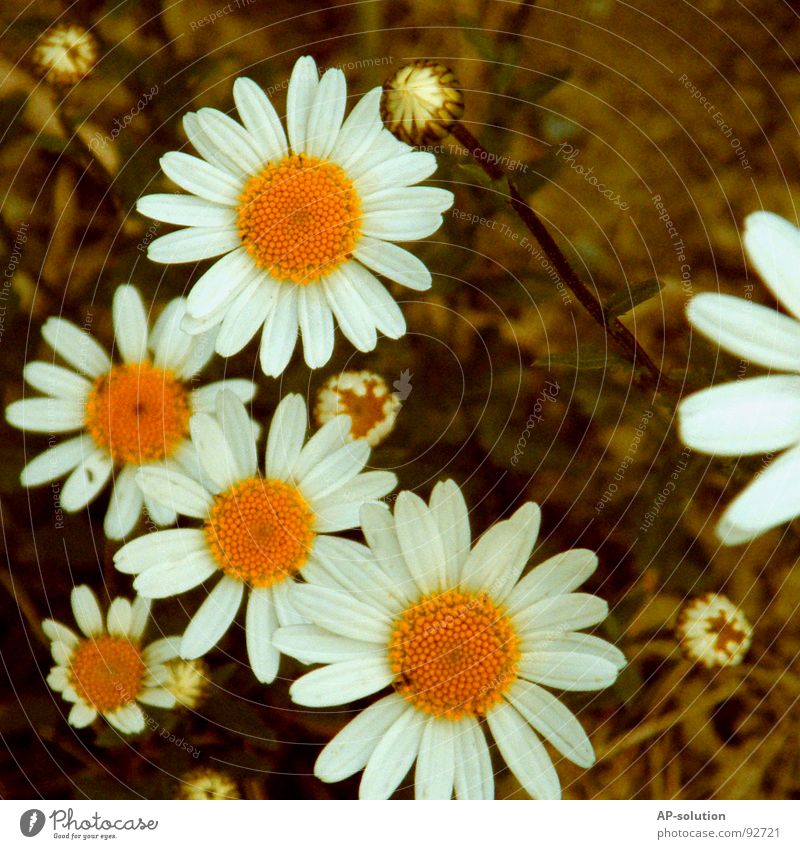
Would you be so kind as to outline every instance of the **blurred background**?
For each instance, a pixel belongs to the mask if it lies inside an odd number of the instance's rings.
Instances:
[[[393,434],[372,454],[372,465],[397,471],[401,486],[427,498],[436,480],[453,477],[467,494],[475,536],[528,499],[541,503],[545,520],[533,562],[574,546],[596,549],[602,562],[588,589],[608,599],[612,613],[599,632],[619,645],[630,661],[614,689],[564,696],[594,743],[599,762],[586,771],[553,754],[567,798],[797,798],[800,793],[800,584],[798,527],[781,528],[744,547],[721,549],[712,531],[723,507],[760,467],[763,459],[713,460],[682,448],[674,428],[675,404],[687,392],[752,371],[689,333],[683,305],[694,292],[719,290],[775,305],[745,262],[739,235],[746,213],[764,207],[795,221],[800,154],[800,30],[795,2],[560,2],[516,3],[493,0],[376,0],[347,4],[277,0],[87,0],[71,3],[7,0],[0,10],[0,239],[6,259],[0,289],[0,345],[3,405],[21,397],[24,362],[49,353],[38,332],[50,314],[92,324],[92,332],[111,348],[110,296],[120,282],[133,281],[156,308],[187,289],[208,265],[163,267],[146,260],[146,244],[168,229],[132,211],[139,195],[175,189],[157,167],[161,154],[187,145],[180,116],[204,105],[232,111],[232,80],[245,73],[264,87],[283,115],[286,83],[295,59],[310,52],[321,67],[341,67],[353,98],[380,84],[411,57],[435,58],[452,67],[465,90],[465,125],[503,162],[591,289],[632,331],[675,386],[661,393],[624,359],[570,295],[557,288],[522,225],[454,138],[442,140],[434,181],[457,197],[443,229],[413,249],[435,274],[432,291],[394,290],[408,319],[409,335],[360,355],[339,334],[333,361],[310,374],[298,352],[279,382],[258,372],[255,342],[233,359],[214,359],[203,377],[252,376],[260,386],[253,413],[263,423],[288,390],[312,397],[327,377],[345,368],[369,368],[393,383],[407,370],[410,388]],[[234,627],[209,657],[210,693],[200,707],[158,715],[159,726],[194,748],[192,752],[154,732],[124,742],[114,733],[68,727],[65,705],[44,683],[51,662],[37,622],[48,615],[69,622],[69,588],[84,581],[108,597],[131,594],[129,579],[112,570],[114,547],[101,534],[107,494],[78,516],[60,514],[57,485],[26,491],[17,482],[26,458],[47,447],[48,436],[24,435],[2,423],[0,481],[3,556],[0,562],[0,796],[57,798],[171,798],[187,770],[202,765],[225,771],[247,798],[351,798],[359,779],[324,786],[310,774],[319,749],[362,705],[339,711],[296,711],[286,693],[300,668],[285,658],[275,685],[259,685],[246,665],[243,628]],[[674,626],[684,603],[708,591],[725,593],[754,626],[752,647],[740,666],[706,670],[683,656]],[[32,58],[36,39],[57,21],[81,24],[98,40],[98,64],[73,87],[43,79]],[[205,591],[157,604],[158,627],[166,633],[181,630]],[[497,759],[497,798],[525,796]]]

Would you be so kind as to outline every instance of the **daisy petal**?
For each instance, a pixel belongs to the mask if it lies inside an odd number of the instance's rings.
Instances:
[[[288,479],[297,462],[303,447],[307,424],[307,411],[305,402],[299,394],[290,394],[283,399],[276,409],[271,422],[266,447],[265,467],[268,477],[283,480]]]
[[[22,486],[29,487],[37,486],[60,478],[73,470],[94,448],[91,438],[84,434],[67,440],[48,449],[37,456],[24,467],[20,475],[20,482]]]
[[[123,539],[132,531],[141,515],[144,504],[141,491],[136,483],[136,477],[137,467],[127,464],[119,473],[114,481],[112,492],[104,522],[104,532],[108,538],[116,540]]]
[[[138,575],[134,582],[134,589],[142,596],[149,599],[159,599],[177,595],[195,588],[218,571],[217,565],[206,552],[200,552],[177,561],[168,560],[156,563]]]
[[[416,291],[425,291],[432,286],[432,278],[430,272],[425,264],[410,252],[389,242],[362,236],[354,252],[354,257],[365,266],[391,280]]]
[[[78,728],[83,728],[88,726],[97,718],[97,711],[93,708],[81,702],[74,704],[69,714],[68,721],[71,726]]]
[[[122,359],[127,363],[139,363],[147,359],[148,327],[147,315],[140,294],[134,286],[128,285],[120,285],[113,296],[112,311],[115,339]]]
[[[313,58],[309,56],[303,56],[295,63],[288,86],[286,106],[286,119],[289,142],[293,153],[305,153],[306,133],[309,117],[318,85],[318,72]]]
[[[252,279],[236,296],[226,309],[216,342],[216,352],[225,357],[234,355],[243,349],[252,339],[265,322],[277,299],[278,289],[275,283],[263,273]]]
[[[278,626],[276,612],[272,598],[272,590],[268,587],[254,587],[250,591],[247,607],[246,620],[246,639],[248,655],[254,675],[262,683],[272,683],[277,675],[280,659],[280,652],[273,644],[273,636]]]
[[[224,491],[241,478],[237,461],[219,421],[206,413],[197,413],[190,419],[190,430],[193,442],[197,449],[204,471],[220,491]],[[251,438],[249,419],[240,404],[240,406],[247,422],[245,434],[245,438]],[[219,405],[219,395],[216,401]],[[231,418],[230,425],[234,424]]]
[[[615,666],[602,658],[592,655],[562,652],[538,651],[523,655],[519,665],[519,674],[526,679],[539,684],[560,689],[582,692],[602,689],[616,682],[618,671]]]
[[[49,640],[62,642],[65,646],[72,647],[77,643],[78,637],[72,629],[53,619],[47,619],[42,622],[42,629]]]
[[[68,320],[52,317],[44,323],[41,333],[44,339],[59,356],[83,374],[91,378],[96,378],[110,371],[112,363],[108,355],[101,345],[88,333]]]
[[[334,491],[340,500],[351,500],[349,493],[341,492],[358,474],[369,459],[370,447],[365,440],[355,440],[332,452],[312,469],[298,478],[298,485],[303,493],[313,506],[317,499],[322,499]]]
[[[348,438],[350,430],[350,419],[346,416],[338,416],[323,425],[308,441],[301,451],[291,470],[292,477],[296,480],[302,480],[321,462],[330,454],[348,444]]]
[[[436,483],[430,498],[430,509],[437,524],[447,560],[447,576],[449,584],[456,585],[460,578],[463,567],[470,554],[471,536],[467,506],[460,489],[453,480]]]
[[[359,790],[359,798],[364,799],[388,799],[398,787],[408,772],[417,757],[425,724],[425,714],[408,707],[394,722],[382,738],[371,754],[365,768]]]
[[[385,648],[366,642],[335,634],[313,625],[294,625],[280,628],[272,634],[275,648],[305,664],[320,663],[334,663],[354,659],[361,655],[385,651]]]
[[[129,636],[132,641],[140,640],[145,630],[149,620],[151,605],[150,600],[137,596],[134,600],[131,607],[131,619],[129,627]]]
[[[332,68],[325,72],[318,84],[311,109],[309,113],[306,131],[305,152],[310,156],[321,158],[327,157],[334,145],[342,125],[346,101],[346,83],[344,75],[340,69]]]
[[[104,623],[97,598],[93,591],[86,585],[74,587],[71,594],[71,606],[76,623],[86,637],[98,636],[103,633]]]
[[[436,522],[431,512],[419,496],[405,490],[398,495],[394,512],[396,533],[408,568],[422,592],[429,593],[441,590],[447,585],[447,559]]]
[[[229,174],[196,157],[180,152],[172,151],[162,156],[160,162],[163,172],[175,183],[186,191],[212,202],[228,206],[237,206],[243,186],[242,182]]]
[[[151,261],[163,264],[186,263],[199,261],[219,256],[241,247],[241,240],[235,227],[187,227],[157,238],[149,244],[147,256]]]
[[[48,396],[84,403],[93,385],[83,377],[63,367],[42,361],[31,361],[23,369],[23,377],[29,385]]]
[[[5,413],[7,422],[17,428],[31,432],[55,434],[68,432],[84,427],[85,409],[81,402],[71,399],[67,400],[59,398],[41,397],[33,397],[13,402],[7,407]]]
[[[66,512],[76,512],[90,503],[104,487],[110,478],[113,467],[113,462],[110,456],[103,450],[97,450],[85,458],[68,477],[61,490],[60,497],[60,504]]]
[[[341,166],[345,171],[349,171],[350,166],[358,162],[369,149],[380,134],[383,126],[380,116],[381,87],[375,87],[361,98],[351,111],[341,128],[329,158]]]
[[[450,800],[452,796],[455,770],[455,749],[453,735],[453,726],[450,721],[431,716],[427,720],[422,734],[415,772],[415,798],[422,800]]]
[[[213,502],[213,498],[203,485],[181,473],[170,469],[152,466],[140,468],[136,476],[137,483],[144,493],[175,512],[192,518],[206,519]]]
[[[349,277],[354,288],[359,294],[376,328],[390,338],[395,339],[399,338],[406,333],[406,322],[399,305],[372,273],[359,263],[351,262],[342,266],[340,270],[342,274]]]
[[[241,400],[230,391],[226,390],[218,394],[216,400],[216,416],[223,432],[234,462],[237,479],[251,477],[256,474],[258,463],[256,449],[256,443],[251,425],[251,421]]]
[[[176,698],[173,694],[166,690],[161,688],[146,688],[138,695],[137,700],[143,704],[150,706],[169,710],[175,707],[176,703]]]
[[[611,664],[619,671],[627,665],[626,657],[619,649],[607,641],[594,635],[574,632],[555,635],[540,635],[532,639],[522,640],[522,652],[529,652],[539,650],[557,652],[567,652],[592,655],[600,658]]]
[[[584,549],[574,549],[554,556],[535,567],[514,587],[508,600],[508,609],[511,614],[516,613],[541,600],[571,593],[585,582],[597,570],[598,558],[594,552]]]
[[[122,733],[130,735],[137,734],[144,730],[145,724],[144,715],[140,707],[134,703],[130,703],[112,712],[104,714],[105,717],[112,726]]]
[[[277,112],[267,96],[257,84],[248,78],[238,78],[233,85],[234,100],[241,119],[264,161],[283,159],[288,153],[286,137]]]
[[[248,133],[234,120],[218,110],[210,108],[201,108],[197,114],[197,119],[203,131],[214,146],[222,150],[248,175],[253,175],[260,172],[264,165],[263,158],[256,149]]]
[[[205,533],[201,529],[179,528],[145,534],[124,545],[114,556],[114,562],[117,569],[126,574],[137,574],[162,561],[181,559],[206,549]]]
[[[800,293],[797,286],[797,270],[800,265],[800,230],[784,218],[768,211],[758,211],[746,216],[743,242],[749,258],[761,277],[779,301],[798,318],[800,318]]]
[[[203,227],[236,227],[236,213],[232,207],[215,203],[193,195],[169,194],[146,195],[137,201],[136,208],[139,213],[155,220],[175,225]]]
[[[319,368],[326,364],[332,355],[334,343],[334,334],[333,315],[320,287],[316,286],[306,286],[299,289],[297,306],[299,327],[302,336],[305,361],[309,368]]]
[[[346,337],[359,351],[366,352],[373,350],[377,343],[376,327],[370,311],[350,278],[339,269],[331,272],[322,283],[326,297],[339,326]]]
[[[483,731],[477,721],[472,717],[467,716],[461,720],[455,737],[456,755],[454,786],[457,799],[462,800],[474,799],[481,800],[489,800],[494,798],[494,775],[490,754]]]
[[[124,598],[115,598],[112,602],[108,610],[106,619],[107,625],[107,630],[110,635],[116,637],[128,637],[132,618],[132,611],[130,602]]]
[[[333,633],[354,639],[382,644],[387,643],[390,635],[392,623],[388,612],[381,611],[347,593],[319,586],[305,585],[294,586],[291,598],[292,604],[299,613],[318,626]]]
[[[287,366],[295,347],[298,333],[298,287],[286,286],[279,291],[275,305],[264,324],[260,349],[260,363],[265,374],[275,377],[279,376]]]
[[[608,604],[602,599],[593,595],[582,593],[570,593],[542,599],[514,613],[515,626],[521,631],[536,632],[577,630],[593,626],[604,620],[608,614]]]
[[[316,707],[344,704],[372,694],[389,685],[394,677],[385,656],[366,655],[355,659],[327,665],[306,674],[292,684],[290,694],[293,701],[303,706]]]
[[[240,607],[245,584],[226,575],[217,584],[205,600],[189,624],[182,638],[180,648],[181,657],[185,659],[199,658],[213,648],[230,627]]]

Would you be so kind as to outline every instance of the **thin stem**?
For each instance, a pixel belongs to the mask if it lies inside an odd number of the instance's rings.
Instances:
[[[581,280],[537,214],[524,198],[515,183],[497,163],[497,157],[491,155],[463,124],[456,122],[451,131],[454,136],[467,150],[476,162],[493,181],[505,180],[508,187],[510,205],[539,244],[564,285],[568,286],[579,302],[610,338],[625,354],[630,361],[644,367],[655,390],[672,389],[671,383],[637,341],[635,337],[619,319],[607,315],[600,302]]]

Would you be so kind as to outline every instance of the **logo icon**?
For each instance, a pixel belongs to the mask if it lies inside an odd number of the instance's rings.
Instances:
[[[20,818],[20,829],[22,834],[28,837],[32,837],[38,835],[44,827],[46,819],[44,814],[41,810],[35,809],[30,809],[22,814]]]
[[[413,376],[408,368],[401,372],[400,379],[393,382],[393,387],[396,391],[395,394],[400,401],[405,401],[410,396],[412,389],[411,379]]]

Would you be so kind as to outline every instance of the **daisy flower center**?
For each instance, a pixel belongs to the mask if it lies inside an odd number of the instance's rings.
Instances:
[[[508,616],[484,594],[470,594],[452,590],[439,594],[427,596],[413,606],[406,609],[396,622],[390,643],[389,658],[395,676],[394,688],[416,707],[433,715],[456,720],[466,715],[483,716],[499,700],[517,676],[517,663],[520,655],[518,641]]]
[[[246,250],[258,265],[280,281],[308,284],[324,276],[347,259],[355,248],[360,229],[360,200],[352,182],[341,168],[333,162],[303,155],[291,155],[278,162],[267,164],[263,171],[247,180],[240,198],[238,217],[239,235]]]
[[[70,678],[72,686],[81,698],[101,712],[113,711],[133,701],[141,690],[145,667],[139,649],[127,639],[104,635],[80,641],[73,652],[70,667]]]
[[[255,587],[269,586],[295,574],[303,567],[315,535],[313,529],[314,514],[296,487],[281,480],[252,478],[240,482],[217,496],[205,526],[207,543],[216,562],[225,573]]]
[[[377,394],[378,385],[375,380],[365,381],[363,396],[350,389],[338,389],[342,411],[351,417],[351,435],[356,439],[363,438],[367,436],[373,428],[383,422],[392,407],[392,398],[385,393]]]
[[[97,379],[87,398],[85,410],[85,426],[97,446],[107,450],[118,464],[137,463],[164,459],[169,456],[188,435],[188,427],[191,410],[189,395],[185,385],[170,372],[156,367],[147,362],[116,365],[106,374]]]

